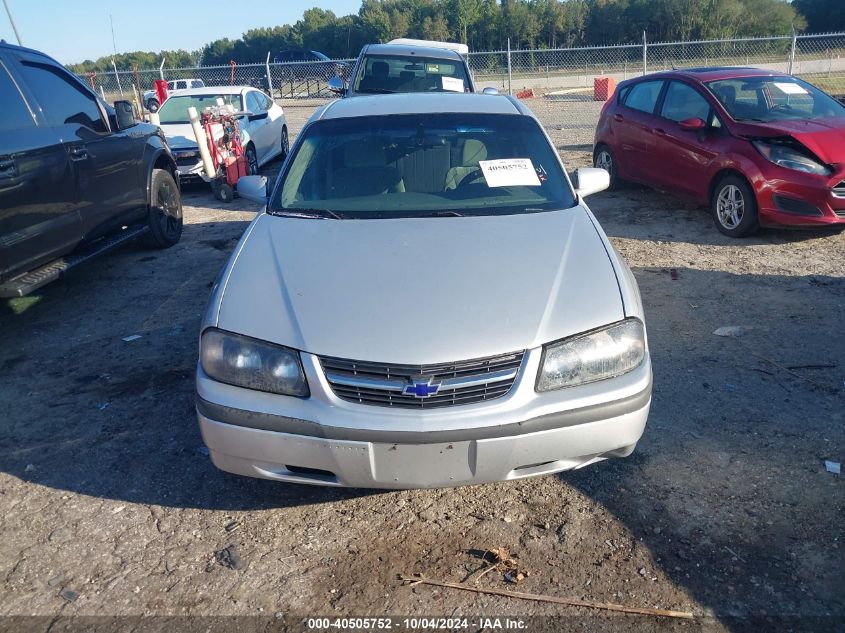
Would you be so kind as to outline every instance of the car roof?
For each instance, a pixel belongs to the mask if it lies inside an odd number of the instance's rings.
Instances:
[[[22,46],[16,45],[5,40],[0,40],[0,48],[2,48],[19,51],[37,54],[49,58],[49,55],[48,55],[42,51]]]
[[[657,79],[664,78],[683,77],[704,83],[716,80],[751,77],[758,76],[787,76],[780,72],[769,70],[750,67],[733,67],[715,66],[713,67],[695,67],[691,68],[677,69],[645,75],[644,77]]]
[[[365,47],[361,54],[408,56],[418,56],[449,60],[456,60],[463,61],[463,58],[455,51],[443,48],[402,44],[372,44]]]
[[[322,119],[332,119],[409,114],[453,113],[508,114],[534,116],[522,103],[511,97],[504,95],[488,95],[475,93],[402,93],[385,95],[359,96],[332,101],[324,108],[317,118]]]
[[[232,94],[240,94],[248,90],[256,90],[249,86],[235,85],[237,86],[207,86],[199,88],[180,89],[176,91],[171,91],[174,95],[178,93],[179,96],[192,95],[215,94],[221,95]]]

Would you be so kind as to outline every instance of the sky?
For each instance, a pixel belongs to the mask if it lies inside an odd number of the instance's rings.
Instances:
[[[306,9],[316,6],[333,12],[339,16],[357,13],[361,0],[186,0],[6,0],[24,46],[43,51],[64,64],[74,63],[111,54],[113,49],[109,15],[113,17],[115,41],[118,52],[185,49],[192,51],[213,40],[227,37],[233,40],[252,28],[294,24]],[[17,44],[14,32],[0,1],[0,39]]]

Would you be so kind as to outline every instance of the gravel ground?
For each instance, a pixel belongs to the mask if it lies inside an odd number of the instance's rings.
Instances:
[[[88,621],[62,616],[260,616],[237,624],[245,630],[283,616],[411,614],[421,615],[560,616],[557,620],[530,620],[528,630],[774,630],[841,631],[845,625],[845,584],[842,577],[844,499],[841,476],[825,471],[825,460],[842,462],[844,445],[845,341],[839,332],[845,311],[845,233],[767,231],[745,241],[730,240],[717,233],[705,209],[647,189],[632,187],[596,195],[589,204],[639,280],[647,315],[654,370],[654,399],[646,433],[633,456],[554,476],[458,489],[387,492],[311,488],[236,477],[217,471],[208,460],[194,416],[193,381],[200,316],[213,281],[257,207],[242,200],[223,206],[202,187],[184,192],[186,223],[183,241],[167,252],[151,252],[133,245],[103,257],[33,296],[0,304],[0,531],[0,630],[79,630],[96,628]],[[396,575],[422,573],[431,579],[460,582],[481,565],[485,551],[504,546],[529,575],[514,588],[497,572],[488,573],[473,586],[694,612],[695,622],[622,615],[425,586],[401,587]],[[551,131],[569,166],[589,164],[589,151]],[[738,339],[713,336],[713,330],[726,324],[749,327]],[[287,114],[294,132],[311,111],[289,107]],[[191,621],[180,619],[167,630],[186,630]]]

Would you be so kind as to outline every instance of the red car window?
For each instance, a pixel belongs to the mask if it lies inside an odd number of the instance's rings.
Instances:
[[[625,100],[624,105],[629,108],[648,113],[653,113],[661,90],[664,82],[661,80],[652,80],[638,83],[632,86]]]
[[[676,122],[694,118],[699,118],[707,122],[710,106],[702,95],[692,87],[682,82],[671,81],[667,90],[662,107],[662,116]]]

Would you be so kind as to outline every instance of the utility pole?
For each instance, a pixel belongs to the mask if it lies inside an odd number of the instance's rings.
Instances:
[[[7,0],[3,0],[3,3],[8,16],[9,21],[15,34],[18,44],[22,46],[22,44],[20,36],[15,23],[12,16]]]

